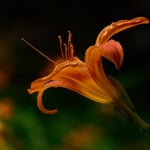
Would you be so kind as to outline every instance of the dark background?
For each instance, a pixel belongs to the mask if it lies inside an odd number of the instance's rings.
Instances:
[[[26,89],[29,88],[31,82],[38,77],[43,76],[43,70],[49,63],[47,60],[35,52],[22,41],[20,37],[23,37],[34,45],[51,58],[54,58],[60,54],[59,48],[58,35],[61,35],[66,42],[69,29],[73,35],[73,42],[75,49],[75,55],[83,60],[85,51],[90,45],[94,44],[98,33],[107,25],[115,21],[123,19],[131,19],[135,17],[142,16],[150,18],[150,0],[106,1],[53,1],[55,0],[47,1],[5,1],[0,3],[0,94],[0,116],[2,127],[2,135],[0,130],[0,137],[2,137],[2,145],[4,150],[13,148],[18,149],[46,150],[51,149],[55,150],[60,149],[65,150],[69,149],[74,150],[82,149],[87,150],[95,150],[99,149],[108,150],[115,150],[120,149],[125,150],[129,149],[140,150],[148,150],[150,146],[148,137],[143,134],[120,119],[110,106],[104,106],[91,101],[67,90],[61,89],[52,89],[47,91],[44,98],[52,101],[45,100],[46,106],[51,108],[55,107],[60,109],[59,114],[51,116],[42,114],[36,107],[36,94],[28,95]],[[119,80],[128,92],[136,107],[137,111],[146,120],[150,123],[149,110],[150,104],[149,99],[150,71],[149,67],[150,61],[149,57],[150,51],[150,25],[141,25],[117,34],[113,38],[119,41],[123,45],[125,57],[122,68],[118,72],[111,64],[104,60],[105,71]],[[3,104],[7,111],[3,115]],[[8,113],[8,117],[4,116]],[[86,137],[92,137],[91,139]]]
[[[140,16],[144,16],[149,18],[150,14],[149,8],[150,4],[148,0],[142,0],[144,1],[136,0],[137,1],[131,0],[133,1],[126,1],[122,2],[114,1],[98,1],[100,2],[92,1],[83,2],[73,1],[50,1],[15,1],[11,2],[9,1],[5,1],[1,4],[0,9],[0,26],[1,24],[0,32],[1,38],[5,45],[9,46],[9,53],[13,54],[12,58],[7,59],[11,59],[15,66],[20,67],[16,71],[17,75],[20,75],[17,80],[25,76],[25,81],[27,78],[26,76],[30,77],[29,73],[24,71],[35,69],[35,74],[37,74],[37,69],[40,69],[47,60],[46,60],[34,52],[21,41],[20,38],[24,37],[46,54],[51,57],[57,56],[59,53],[59,45],[57,36],[61,34],[65,41],[67,38],[67,31],[70,30],[73,35],[73,43],[75,47],[75,55],[81,55],[80,57],[84,58],[84,53],[87,47],[94,44],[97,35],[101,30],[102,28],[114,21],[122,19],[129,19]],[[120,41],[124,48],[125,52],[125,63],[126,65],[122,66],[128,68],[141,66],[146,63],[147,65],[149,58],[148,54],[150,45],[149,42],[149,25],[144,26],[139,26],[115,35],[115,39]]]

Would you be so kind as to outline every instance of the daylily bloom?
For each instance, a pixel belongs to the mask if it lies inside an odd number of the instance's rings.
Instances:
[[[39,109],[43,112],[47,114],[53,114],[57,112],[57,109],[49,110],[43,106],[42,99],[43,92],[47,89],[51,87],[62,87],[73,91],[80,94],[85,97],[96,102],[106,104],[113,104],[119,106],[125,112],[129,115],[134,108],[132,103],[129,98],[122,86],[114,79],[106,75],[103,68],[102,59],[103,57],[112,62],[118,70],[121,66],[123,61],[124,52],[123,54],[123,49],[120,43],[114,40],[110,39],[113,35],[119,32],[138,25],[144,24],[148,24],[148,19],[144,17],[138,17],[130,20],[121,20],[113,23],[107,26],[99,33],[97,38],[95,44],[87,48],[85,52],[85,60],[81,61],[79,58],[74,56],[74,48],[71,42],[72,36],[70,32],[68,38],[68,43],[64,45],[65,49],[63,51],[62,44],[62,40],[59,35],[60,46],[62,57],[62,59],[55,61],[52,60],[55,65],[53,71],[46,76],[42,78],[36,80],[32,82],[30,89],[28,89],[29,94],[36,92],[38,92],[37,99],[37,104]],[[131,116],[137,118],[139,119],[135,114]]]

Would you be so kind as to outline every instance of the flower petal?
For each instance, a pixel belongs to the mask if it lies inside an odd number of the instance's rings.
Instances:
[[[117,92],[116,90],[111,83],[105,74],[104,69],[103,71],[102,60],[102,54],[103,50],[96,46],[91,46],[86,50],[85,61],[85,62],[90,73],[92,77],[95,81],[99,87],[103,88],[104,91],[108,93],[106,94],[113,98],[117,96]]]
[[[58,70],[57,73],[52,72],[47,76],[40,79],[35,80],[31,85],[31,87],[28,91],[30,94],[35,92],[39,92],[37,97],[38,105],[39,108],[42,112],[50,114],[57,112],[57,110],[49,110],[44,107],[42,103],[42,98],[43,92],[47,89],[51,87],[62,87],[73,91],[87,98],[100,103],[106,103],[104,104],[110,103],[108,104],[113,103],[113,102],[112,98],[107,95],[107,91],[106,91],[102,88],[96,84],[96,83],[91,76],[85,64],[78,59],[76,57],[76,60],[72,61],[70,61],[70,65],[67,65],[67,67],[58,67],[54,69],[56,72],[57,68],[61,68],[61,70]]]
[[[123,50],[123,49],[120,43],[116,41],[112,40],[109,40],[109,41],[99,46],[103,49],[102,54],[102,56],[109,60],[110,61],[115,64],[116,68],[119,69],[122,64],[123,60],[123,55],[124,57]]]
[[[115,34],[119,32],[135,26],[138,25],[144,24],[148,24],[149,22],[149,20],[147,18],[143,17],[138,17],[134,18],[130,20],[122,20],[115,22],[114,22],[110,25],[106,26],[99,34],[96,40],[96,41],[95,45],[98,46],[99,46],[104,43],[108,40]]]

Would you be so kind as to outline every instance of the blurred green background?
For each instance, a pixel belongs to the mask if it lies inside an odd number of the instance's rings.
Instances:
[[[62,35],[63,39],[67,41],[68,29],[73,33],[73,42],[75,49],[75,55],[83,60],[86,48],[94,43],[97,36],[101,29],[112,22],[122,19],[129,19],[140,16],[150,17],[150,1],[148,0],[104,1],[87,1],[83,2],[73,1],[56,1],[52,0],[38,1],[10,1],[4,0],[0,6],[0,150],[150,150],[150,137],[139,131],[125,120],[121,118],[117,112],[115,112],[112,106],[98,104],[70,91],[60,88],[47,90],[44,95],[44,103],[47,108],[58,108],[60,113],[53,115],[46,115],[41,113],[36,106],[36,94],[30,95],[27,92],[31,82],[37,78],[44,75],[49,71],[45,68],[51,68],[51,64],[44,58],[35,52],[22,41],[21,37],[25,38],[47,55],[52,58],[60,55],[58,39],[57,35]],[[143,119],[150,123],[150,98],[149,94],[150,76],[150,25],[141,25],[117,34],[112,38],[119,41],[123,45],[125,57],[122,68],[117,72],[113,65],[104,60],[104,65],[106,72],[120,81],[127,91],[135,105],[137,111]]]

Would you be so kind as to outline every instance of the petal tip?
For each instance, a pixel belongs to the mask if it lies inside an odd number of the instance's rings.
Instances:
[[[149,23],[149,19],[145,17],[138,17],[133,20],[136,20],[138,22],[140,22],[142,24],[148,24]]]
[[[27,89],[27,91],[30,95],[31,94],[34,92],[30,89]]]

